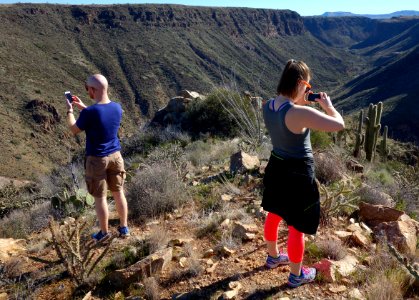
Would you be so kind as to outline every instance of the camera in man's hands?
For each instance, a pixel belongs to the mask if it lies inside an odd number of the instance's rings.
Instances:
[[[72,103],[73,101],[72,96],[70,91],[66,91],[65,94],[66,99],[70,102],[68,103]]]
[[[315,99],[319,99],[321,98],[320,93],[309,93],[307,96],[307,101],[313,101],[313,102],[317,100]]]

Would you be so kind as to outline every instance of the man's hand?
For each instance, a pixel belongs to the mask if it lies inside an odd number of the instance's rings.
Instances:
[[[81,100],[81,99],[76,96],[74,96],[72,97],[73,101],[72,103],[81,110],[85,109],[87,107]]]
[[[66,96],[65,100],[66,98],[66,104],[68,113],[69,112],[73,112],[73,108],[72,103],[71,104],[67,98]],[[74,96],[71,97],[74,99]]]

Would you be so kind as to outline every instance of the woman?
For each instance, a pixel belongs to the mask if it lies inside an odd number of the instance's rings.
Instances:
[[[315,234],[319,225],[320,213],[320,202],[318,189],[315,181],[314,164],[310,138],[310,129],[332,132],[344,129],[344,122],[342,117],[334,108],[329,96],[325,92],[320,92],[320,97],[315,100],[325,113],[308,106],[307,96],[310,92],[311,87],[310,83],[311,73],[307,65],[301,61],[289,60],[286,65],[277,88],[277,97],[266,102],[263,108],[264,120],[272,142],[273,148],[265,173],[262,206],[268,213],[265,223],[264,234],[268,251],[266,266],[272,268],[286,264],[290,264],[289,286],[296,287],[314,280],[316,273],[316,269],[302,267],[302,263],[304,251],[304,234]],[[289,230],[287,244],[288,254],[278,252],[277,237],[279,224],[282,219],[286,221]]]

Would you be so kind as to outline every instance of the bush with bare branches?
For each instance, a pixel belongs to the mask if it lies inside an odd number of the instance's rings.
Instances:
[[[86,228],[90,228],[87,221],[82,221],[69,219],[61,226],[52,219],[50,219],[49,228],[52,236],[51,238],[51,242],[59,259],[55,262],[47,261],[43,261],[50,264],[53,263],[62,263],[69,274],[73,282],[78,286],[86,283],[88,278],[96,268],[98,264],[105,256],[109,250],[113,237],[108,238],[105,245],[103,242],[86,241]],[[100,248],[99,246],[105,246]]]

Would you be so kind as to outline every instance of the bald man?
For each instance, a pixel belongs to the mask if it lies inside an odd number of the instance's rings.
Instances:
[[[89,192],[95,199],[95,207],[100,227],[100,231],[91,236],[97,241],[103,241],[109,238],[110,234],[108,228],[108,220],[107,189],[111,191],[116,203],[116,207],[120,220],[120,225],[118,229],[119,236],[123,238],[128,236],[129,232],[127,224],[127,215],[128,211],[127,204],[123,188],[125,176],[124,162],[120,152],[121,148],[117,135],[122,116],[122,108],[119,104],[110,100],[108,96],[108,80],[102,75],[96,74],[89,77],[84,85],[89,96],[96,103],[88,107],[76,96],[73,96],[71,104],[67,99],[67,123],[72,133],[76,135],[82,131],[86,131],[86,147],[85,176],[87,187]],[[80,109],[80,115],[76,122],[73,112],[73,105]]]

